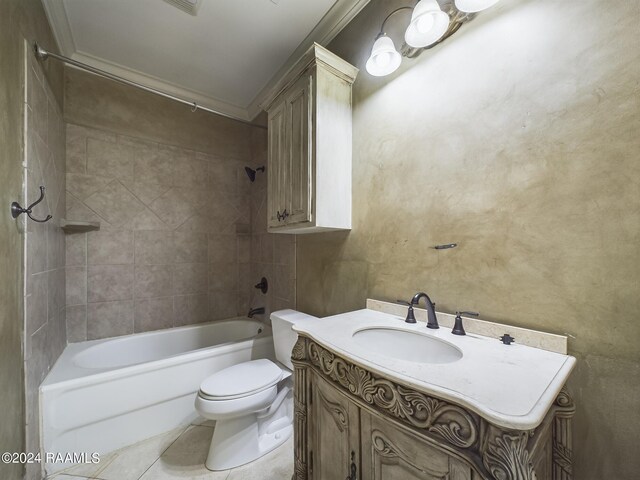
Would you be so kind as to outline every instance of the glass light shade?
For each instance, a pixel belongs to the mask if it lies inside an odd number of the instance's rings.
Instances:
[[[401,63],[401,55],[396,49],[392,39],[385,35],[380,37],[375,41],[369,58],[366,64],[366,69],[368,73],[374,76],[386,76],[398,69]]]
[[[433,44],[439,40],[445,33],[448,29],[450,20],[448,14],[442,11],[436,0],[421,0],[416,6],[413,11],[411,21],[405,33],[405,40],[408,45],[415,48],[422,48]]]
[[[486,9],[496,4],[500,0],[455,0],[455,4],[457,9],[463,12],[472,13],[478,12]]]

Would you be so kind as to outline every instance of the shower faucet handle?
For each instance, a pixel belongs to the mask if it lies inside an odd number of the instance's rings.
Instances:
[[[268,282],[266,278],[264,277],[262,277],[260,282],[258,284],[254,285],[254,288],[261,290],[262,294],[266,294],[268,290]]]

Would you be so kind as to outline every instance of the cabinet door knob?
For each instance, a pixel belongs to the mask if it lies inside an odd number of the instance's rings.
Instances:
[[[278,221],[281,221],[286,219],[289,215],[289,214],[286,209],[281,214],[278,209],[277,213],[277,217]]]

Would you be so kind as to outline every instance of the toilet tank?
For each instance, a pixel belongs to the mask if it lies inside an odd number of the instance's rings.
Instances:
[[[288,309],[274,312],[270,316],[272,327],[272,331],[276,360],[293,371],[293,366],[291,360],[291,354],[298,337],[297,333],[292,330],[293,325],[302,322],[319,320],[318,318],[293,310]]]

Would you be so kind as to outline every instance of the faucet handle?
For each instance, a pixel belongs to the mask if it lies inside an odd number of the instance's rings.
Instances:
[[[412,302],[408,302],[401,300],[397,300],[397,303],[402,304],[406,306],[408,306],[407,317],[406,315],[405,323],[409,323],[413,324],[417,323],[415,316]]]
[[[451,334],[463,336],[467,334],[464,329],[461,315],[472,316],[479,316],[479,313],[475,312],[467,311],[458,311],[457,310],[454,325]]]

